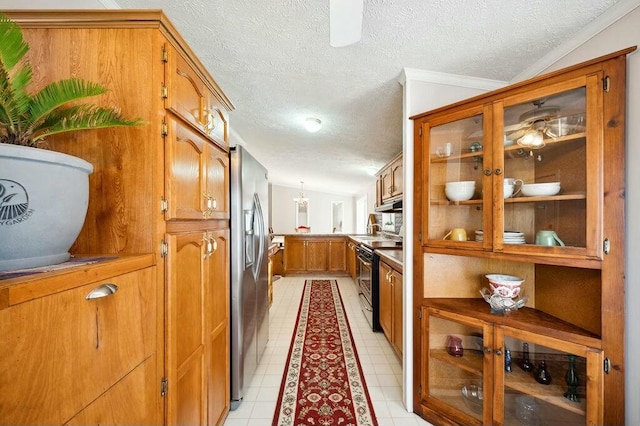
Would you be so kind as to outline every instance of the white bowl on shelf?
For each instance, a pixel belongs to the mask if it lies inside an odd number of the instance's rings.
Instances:
[[[473,196],[475,192],[475,181],[455,181],[453,182],[447,182],[445,185],[445,194],[447,198],[451,201],[463,201],[470,200]]]
[[[521,192],[523,196],[550,196],[558,194],[560,190],[560,182],[550,182],[548,183],[541,183],[527,184],[523,184],[521,188]]]

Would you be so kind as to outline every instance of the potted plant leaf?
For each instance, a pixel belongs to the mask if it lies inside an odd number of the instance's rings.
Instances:
[[[0,12],[0,271],[43,266],[64,262],[70,258],[69,249],[82,229],[88,206],[88,178],[94,167],[82,159],[43,148],[47,137],[63,133],[119,126],[135,126],[143,123],[138,119],[124,119],[117,109],[77,102],[86,98],[103,94],[107,91],[102,85],[74,78],[52,82],[33,94],[28,91],[32,78],[32,69],[27,57],[29,46],[17,24]]]

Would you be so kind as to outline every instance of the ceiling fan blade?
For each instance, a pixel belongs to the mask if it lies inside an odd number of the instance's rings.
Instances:
[[[330,14],[330,45],[333,47],[341,47],[356,43],[361,39],[362,29],[363,7],[363,0],[330,0],[329,4]]]

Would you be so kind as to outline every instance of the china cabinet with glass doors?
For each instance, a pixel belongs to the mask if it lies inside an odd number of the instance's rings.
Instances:
[[[582,399],[586,406],[576,411],[535,394],[536,417],[547,418],[558,410],[579,413],[557,424],[596,424],[602,419],[608,424],[624,424],[624,124],[626,55],[636,49],[631,48],[412,117],[415,131],[415,243],[414,304],[417,316],[432,298],[451,298],[451,314],[456,314],[456,300],[478,299],[478,309],[467,314],[466,325],[494,342],[484,349],[504,353],[507,340],[515,351],[523,339],[529,341],[538,353],[554,353],[551,368],[557,368],[555,360],[563,351],[577,356],[584,371],[599,372],[589,376],[590,386],[603,388],[607,405],[595,390]],[[432,348],[439,348],[430,332],[437,318],[429,313],[430,321],[422,317],[423,329],[414,333],[416,352],[416,402],[425,417],[436,423],[454,421],[461,423],[509,424],[506,404],[520,393],[530,394],[516,386],[513,393],[495,389],[508,379],[481,357],[474,368],[440,360]],[[523,294],[518,297],[534,315],[544,315],[542,325],[525,336],[508,330],[523,328],[518,325],[494,326],[490,320],[475,323],[473,318],[491,310],[479,292],[488,285],[483,275],[491,273],[515,274],[524,277]],[[460,370],[465,381],[468,374],[478,375],[492,406],[474,414],[461,400],[462,384],[450,379]],[[584,335],[593,335],[592,341],[577,348],[557,344],[549,337],[565,323],[570,325],[561,341],[570,342]],[[442,399],[436,391],[438,379],[456,388],[454,402],[441,405]]]

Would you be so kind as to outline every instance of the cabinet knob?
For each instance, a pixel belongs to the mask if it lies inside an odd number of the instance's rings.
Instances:
[[[498,356],[502,355],[502,353],[501,349],[497,349],[495,352],[496,356]]]
[[[494,171],[495,176],[496,175],[500,175],[502,174],[502,170],[498,168],[497,167]]]
[[[490,169],[484,169],[483,171],[484,175],[489,176],[493,173],[492,172]]]
[[[488,347],[484,347],[484,352],[488,354],[490,354],[492,351],[492,349]]]

